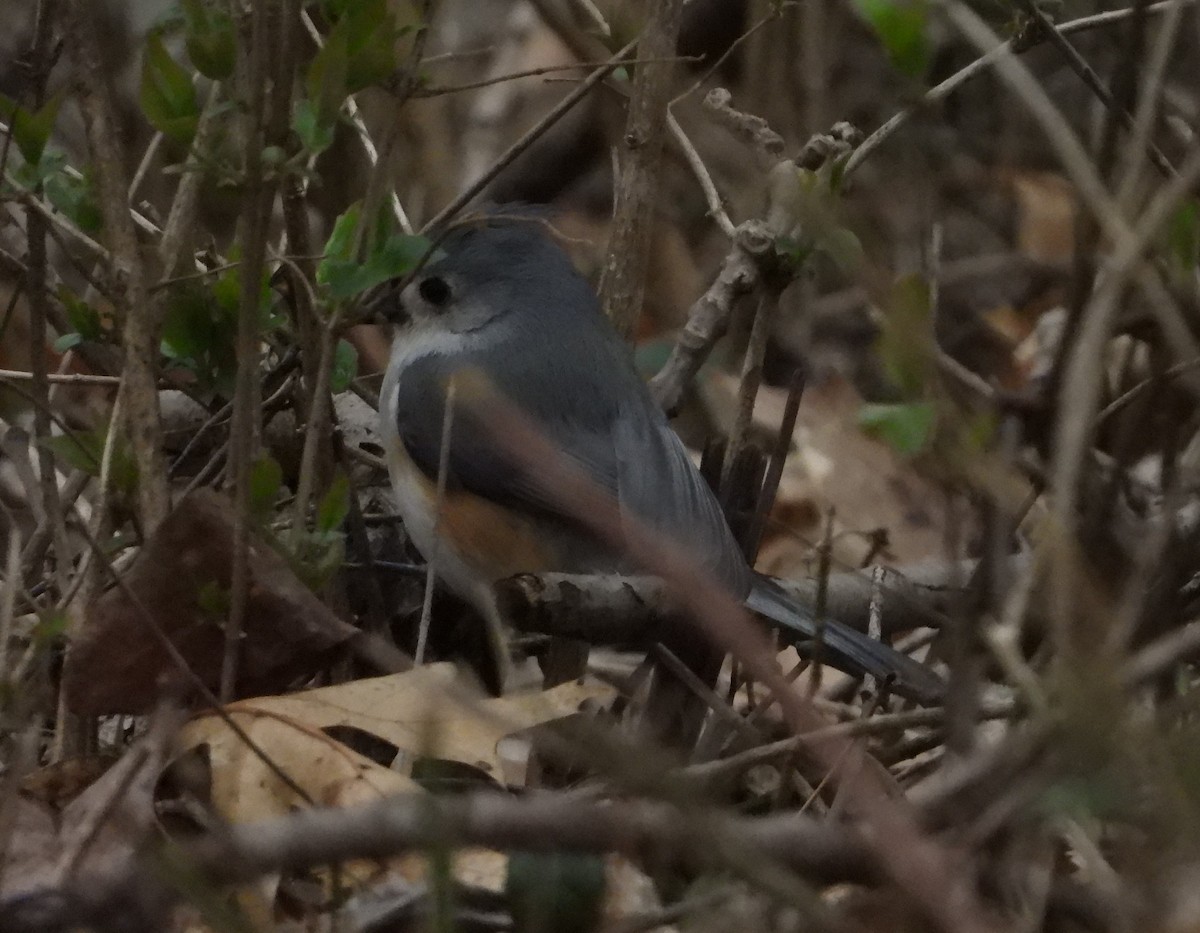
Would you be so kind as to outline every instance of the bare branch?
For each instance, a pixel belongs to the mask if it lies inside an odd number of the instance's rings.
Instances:
[[[641,311],[651,235],[655,219],[659,175],[674,68],[664,61],[674,50],[682,18],[683,0],[657,0],[650,9],[644,31],[638,45],[638,58],[645,62],[636,68],[630,100],[615,198],[613,226],[598,290],[601,306],[618,331],[628,337]]]

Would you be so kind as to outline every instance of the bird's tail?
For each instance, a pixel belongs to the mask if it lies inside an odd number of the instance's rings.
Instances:
[[[820,656],[827,663],[851,673],[872,675],[888,682],[897,693],[923,704],[936,704],[944,698],[945,686],[941,678],[928,667],[876,640],[835,620],[826,620],[823,631],[823,641]],[[811,641],[816,636],[817,626],[813,613],[794,599],[769,578],[756,574],[746,605],[754,611]]]

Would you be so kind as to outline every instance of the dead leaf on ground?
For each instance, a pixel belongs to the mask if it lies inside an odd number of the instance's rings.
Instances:
[[[361,680],[287,696],[270,696],[236,702],[225,709],[275,767],[269,765],[215,713],[198,714],[183,728],[178,739],[179,752],[203,751],[211,776],[210,801],[219,815],[233,824],[283,817],[310,804],[279,776],[282,771],[316,806],[347,807],[394,795],[425,792],[409,776],[358,753],[324,731],[338,727],[369,734],[413,758],[419,756],[466,763],[501,780],[500,740],[517,732],[576,713],[584,700],[611,700],[615,691],[598,683],[568,684],[546,691],[484,700],[450,664],[435,664],[392,676]],[[461,882],[498,891],[503,888],[506,860],[501,854],[467,849],[455,855],[453,872]],[[414,882],[425,879],[428,869],[424,857],[410,856],[383,863],[366,862],[344,867],[339,883],[353,885],[379,882],[391,872]],[[260,917],[274,898],[274,885],[260,886],[242,897],[243,906]]]
[[[808,576],[829,508],[834,510],[834,568],[857,568],[873,549],[875,532],[886,532],[886,547],[875,557],[883,563],[912,563],[944,556],[946,519],[943,492],[886,444],[864,434],[857,421],[862,399],[850,383],[836,376],[805,390],[789,455],[757,565],[761,571],[787,579]],[[774,435],[781,420],[788,393],[783,389],[764,386],[759,392],[754,415],[755,422]],[[737,378],[717,373],[711,381],[712,390],[735,395]]]
[[[568,683],[550,690],[483,699],[452,664],[442,662],[394,675],[365,679],[290,695],[264,697],[232,703],[227,710],[313,799],[324,805],[345,805],[410,788],[393,782],[400,775],[351,750],[322,731],[342,726],[368,734],[409,755],[459,762],[481,770],[503,784],[504,779],[500,741],[510,735],[576,713],[583,702],[612,700],[614,689],[596,682]],[[235,821],[264,818],[300,804],[275,776],[242,773],[243,768],[255,772],[266,768],[216,714],[205,712],[186,725],[180,739],[182,749],[208,744],[215,782],[231,782],[228,786],[262,778],[284,801],[257,812],[245,797],[217,792],[214,799],[225,816]],[[227,799],[232,810],[226,811],[219,801]]]
[[[64,671],[64,685],[72,711],[86,715],[146,712],[160,695],[160,678],[180,678],[174,663],[152,633],[151,624],[170,637],[193,671],[213,690],[218,686],[225,640],[222,595],[230,591],[234,513],[230,501],[214,492],[203,489],[183,499],[144,547],[124,579],[125,587],[110,588],[88,607],[85,623],[69,651]],[[249,597],[239,665],[238,693],[242,696],[274,692],[287,686],[303,673],[318,668],[327,658],[327,652],[355,634],[357,630],[337,618],[296,576],[283,558],[262,540],[252,536],[249,558]]]

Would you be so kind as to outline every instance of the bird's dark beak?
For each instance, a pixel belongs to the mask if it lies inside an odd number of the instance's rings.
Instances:
[[[374,323],[401,326],[408,324],[411,320],[401,301],[401,294],[404,283],[404,279],[393,279],[376,287],[363,303],[367,319]]]

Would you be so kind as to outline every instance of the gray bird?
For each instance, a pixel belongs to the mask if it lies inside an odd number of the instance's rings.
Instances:
[[[440,243],[440,254],[400,290],[396,281],[376,299],[376,308],[397,327],[381,397],[381,431],[399,509],[409,535],[446,585],[484,614],[494,635],[502,629],[492,586],[495,581],[522,572],[629,573],[629,559],[602,543],[548,499],[537,483],[474,418],[453,421],[440,519],[434,517],[448,386],[456,373],[479,373],[526,416],[538,430],[616,500],[621,510],[683,546],[695,560],[750,608],[807,641],[817,632],[813,614],[747,565],[711,491],[633,366],[629,349],[607,321],[590,286],[534,219],[493,219],[452,230]],[[831,620],[824,626],[822,660],[851,672],[891,679],[895,690],[926,703],[940,698],[944,684],[929,668],[852,628]]]

